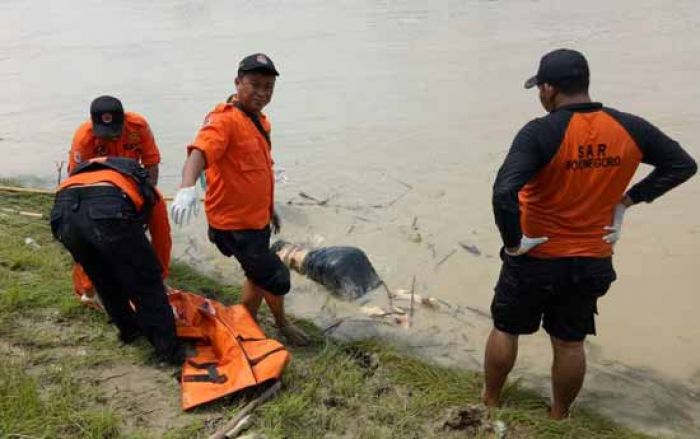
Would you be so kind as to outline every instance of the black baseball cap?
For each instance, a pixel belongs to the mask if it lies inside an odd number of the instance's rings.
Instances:
[[[537,74],[526,81],[524,87],[528,89],[533,87],[545,83],[555,86],[574,80],[589,80],[590,73],[587,61],[581,52],[569,49],[558,49],[548,53],[541,58]]]
[[[122,104],[117,98],[105,95],[97,98],[93,101],[90,107],[90,111],[93,131],[94,135],[98,137],[115,137],[120,135],[124,122],[124,112]]]
[[[279,76],[279,73],[276,69],[273,62],[267,55],[261,53],[257,53],[244,57],[239,64],[238,72],[249,72],[253,71],[268,72],[275,76]]]

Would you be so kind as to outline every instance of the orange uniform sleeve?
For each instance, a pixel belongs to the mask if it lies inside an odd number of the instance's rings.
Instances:
[[[91,130],[91,121],[86,121],[75,132],[68,158],[68,171],[69,173],[79,164],[83,161],[94,158],[95,154],[94,147],[94,137]]]
[[[140,134],[142,141],[142,145],[141,162],[143,166],[150,166],[159,164],[161,159],[158,147],[157,147],[154,136],[147,122],[144,121],[145,126],[140,129],[141,133]]]
[[[151,237],[151,242],[163,271],[163,279],[167,278],[169,271],[169,266],[171,255],[172,244],[171,233],[167,212],[166,204],[161,194],[159,193],[160,197],[159,201],[153,206],[150,219],[148,226]]]
[[[225,113],[215,111],[208,114],[193,143],[188,148],[188,154],[194,149],[198,149],[205,155],[206,167],[216,162],[223,156],[227,149],[229,144],[228,138],[227,118]]]

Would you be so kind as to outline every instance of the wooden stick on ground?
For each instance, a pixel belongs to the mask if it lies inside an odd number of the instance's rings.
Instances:
[[[410,308],[408,322],[408,323],[409,328],[412,324],[413,316],[414,312],[414,308],[415,286],[416,278],[414,274],[412,281],[411,292]]]
[[[226,438],[236,438],[252,424],[251,415],[249,414],[242,418],[238,423],[233,429],[226,433]]]
[[[212,435],[208,439],[224,439],[228,437],[228,433],[232,431],[246,415],[250,414],[257,407],[269,399],[280,390],[282,382],[278,381],[259,396],[247,404],[235,417]]]
[[[14,209],[6,208],[2,208],[1,211],[4,212],[21,215],[24,216],[36,218],[42,218],[43,214],[36,212],[22,211]]]
[[[41,194],[54,195],[56,192],[53,190],[48,189],[28,188],[9,186],[4,186],[0,185],[0,192],[5,191],[5,192],[22,193]],[[164,195],[163,200],[168,202],[173,201],[174,197]],[[199,198],[200,203],[204,201],[204,198]]]
[[[52,190],[43,189],[31,188],[25,188],[9,186],[0,186],[0,191],[12,192],[23,193],[46,194],[53,194],[56,192]]]

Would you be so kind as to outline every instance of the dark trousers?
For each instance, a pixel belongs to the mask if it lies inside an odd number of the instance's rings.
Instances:
[[[162,271],[154,250],[145,235],[143,223],[130,199],[115,187],[97,186],[65,189],[58,193],[51,215],[51,226],[54,237],[62,243],[77,262],[81,264],[94,285],[108,314],[119,330],[121,339],[127,343],[143,333],[154,347],[157,356],[164,360],[178,362],[177,356],[179,351],[174,319],[161,277]]]

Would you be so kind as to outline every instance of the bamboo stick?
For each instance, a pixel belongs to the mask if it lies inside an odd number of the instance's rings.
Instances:
[[[226,438],[228,432],[235,428],[239,422],[261,404],[269,399],[281,389],[281,382],[278,381],[264,392],[258,397],[247,404],[234,418],[212,435],[208,439],[222,439]]]

